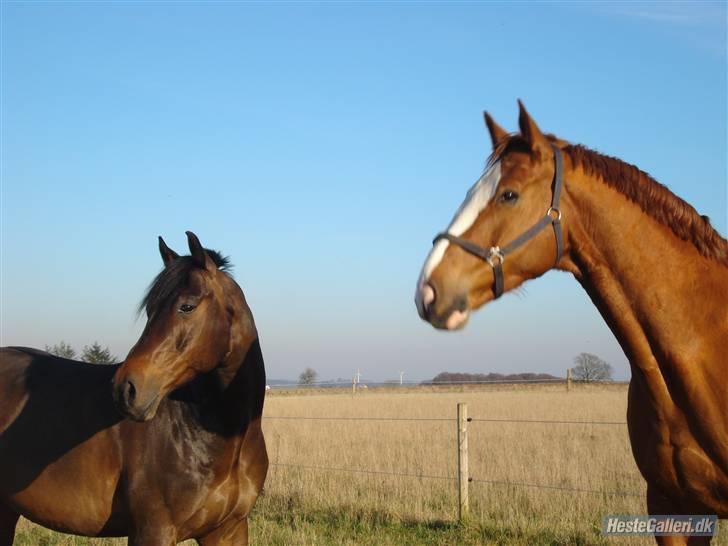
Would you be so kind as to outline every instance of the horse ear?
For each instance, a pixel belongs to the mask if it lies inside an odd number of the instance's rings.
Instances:
[[[168,247],[165,242],[161,236],[158,237],[159,245],[159,251],[166,268],[174,260],[180,256],[173,250]]]
[[[202,268],[206,268],[207,264],[207,255],[198,238],[194,233],[190,231],[186,231],[190,253],[194,261],[197,266]]]
[[[532,151],[538,155],[545,156],[549,153],[550,147],[548,140],[542,133],[535,122],[525,108],[521,100],[518,100],[519,110],[519,126],[521,134],[529,145]]]
[[[508,132],[495,122],[495,121],[492,117],[488,112],[483,112],[486,125],[491,137],[492,147],[494,150],[497,147],[498,143],[508,136]]]

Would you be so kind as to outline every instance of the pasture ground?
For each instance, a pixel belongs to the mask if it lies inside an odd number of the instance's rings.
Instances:
[[[349,391],[271,393],[267,396],[264,425],[271,465],[264,495],[260,499],[251,518],[251,545],[455,545],[474,544],[533,545],[653,545],[653,539],[628,537],[607,539],[600,534],[603,514],[645,514],[644,485],[632,459],[625,425],[519,423],[475,421],[469,424],[470,486],[471,518],[458,525],[456,481],[422,476],[455,477],[456,473],[456,403],[465,401],[473,419],[625,421],[626,385],[596,387],[579,385],[567,394],[563,385],[523,385],[369,390],[353,396]],[[56,534],[24,521],[19,525],[16,546],[122,545],[126,540],[86,539]],[[452,421],[356,421],[300,419],[304,417],[348,417],[448,418]],[[371,470],[409,476],[326,470],[320,468]],[[712,542],[719,546],[728,546],[728,528]],[[573,492],[567,489],[596,490],[604,493]],[[606,492],[635,493],[639,496],[613,495]],[[531,485],[548,485],[564,489],[537,488]]]

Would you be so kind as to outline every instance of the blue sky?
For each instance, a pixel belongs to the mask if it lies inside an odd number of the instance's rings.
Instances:
[[[349,377],[358,366],[368,379],[428,378],[443,370],[493,372],[541,371],[562,374],[579,351],[595,352],[613,363],[620,378],[630,374],[619,346],[575,280],[555,271],[527,285],[526,295],[507,296],[478,313],[463,333],[440,333],[418,319],[413,302],[414,285],[434,234],[445,226],[482,168],[490,146],[481,115],[485,108],[508,130],[516,127],[516,98],[522,98],[542,129],[637,164],[710,217],[721,233],[726,234],[726,3],[302,3],[2,2],[2,20],[0,344],[40,346],[65,340],[78,348],[97,339],[123,358],[143,328],[134,308],[161,264],[155,242],[160,233],[176,250],[185,250],[185,229],[195,230],[205,245],[229,253],[257,320],[270,377],[293,377],[310,365],[324,378]]]

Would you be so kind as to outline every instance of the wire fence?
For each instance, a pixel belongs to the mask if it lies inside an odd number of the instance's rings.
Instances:
[[[554,484],[532,483],[519,481],[499,480],[476,478],[468,474],[465,480],[469,483],[520,488],[526,488],[608,496],[631,497],[643,497],[645,494],[635,491],[613,491],[574,487]],[[295,468],[326,472],[337,472],[367,475],[383,475],[410,478],[454,481],[460,481],[461,477],[455,476],[435,475],[419,473],[396,472],[383,470],[342,467],[334,467],[322,465],[293,464],[274,462],[270,466],[285,468]],[[328,416],[288,416],[275,415],[263,417],[267,420],[347,421],[398,422],[449,422],[455,424],[459,421],[455,418],[437,417],[432,418],[412,417],[370,417]],[[468,423],[500,423],[579,426],[584,425],[609,426],[624,426],[628,424],[624,421],[573,420],[519,419],[474,417],[464,420]]]
[[[429,479],[453,481],[457,481],[457,477],[453,476],[433,475],[418,473],[406,473],[378,470],[341,467],[334,467],[318,465],[308,465],[281,463],[272,462],[270,466],[289,468],[296,468],[321,471],[371,475],[382,475],[423,479]],[[540,489],[613,496],[625,496],[642,497],[643,493],[628,491],[611,491],[583,488],[577,488],[559,485],[518,482],[503,480],[493,480],[470,478],[469,483]]]

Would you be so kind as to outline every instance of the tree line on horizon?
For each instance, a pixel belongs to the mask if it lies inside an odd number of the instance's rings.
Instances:
[[[422,382],[427,384],[446,383],[483,382],[514,381],[547,381],[554,380],[559,378],[550,374],[544,373],[536,373],[528,372],[508,374],[498,373],[478,373],[456,372],[441,372],[432,379],[428,381]]]
[[[521,372],[509,374],[495,373],[441,372],[432,379],[424,381],[420,384],[427,385],[431,384],[491,382],[544,381],[561,380],[565,378],[546,373]],[[573,358],[572,378],[577,381],[587,382],[608,381],[613,380],[613,369],[611,365],[596,355],[589,353],[581,353]],[[298,378],[298,384],[302,386],[311,386],[317,383],[318,375],[317,370],[307,366]],[[382,383],[389,384],[398,384],[399,380],[390,380]]]
[[[498,373],[441,372],[432,379],[424,381],[420,384],[428,385],[435,384],[471,383],[482,382],[515,382],[522,381],[545,382],[565,379],[546,373],[539,373],[527,372],[507,374]],[[611,365],[596,355],[589,353],[581,353],[573,359],[574,365],[571,369],[573,380],[586,382],[613,381],[613,369]],[[308,367],[299,375],[298,384],[302,386],[311,386],[317,383],[318,375],[315,369]],[[399,384],[398,380],[383,381],[383,384]]]
[[[426,384],[447,383],[487,382],[530,381],[546,381],[564,379],[547,373],[533,373],[529,372],[508,374],[494,373],[441,372],[431,380],[422,382]],[[589,353],[581,353],[574,358],[574,366],[572,370],[572,378],[577,381],[589,382],[608,381],[613,380],[613,369],[611,365],[596,355]]]
[[[78,358],[84,362],[96,364],[113,364],[119,361],[117,357],[111,353],[109,347],[102,347],[96,340],[90,345],[85,345]],[[76,350],[69,344],[62,340],[61,342],[52,346],[46,345],[45,351],[62,358],[71,359],[75,359],[77,355]]]

